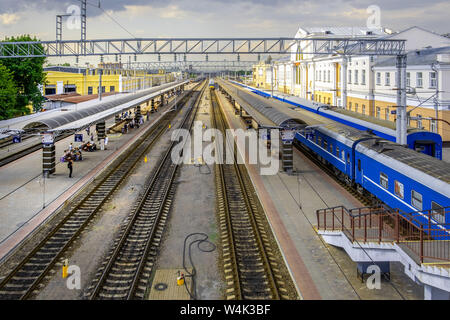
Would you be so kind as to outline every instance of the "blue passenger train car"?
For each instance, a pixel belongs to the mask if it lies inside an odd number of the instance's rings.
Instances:
[[[448,233],[450,221],[450,164],[362,131],[336,123],[331,124],[308,127],[295,134],[295,140],[315,155],[321,162],[330,167],[338,178],[357,188],[359,192],[367,194],[393,208],[399,209],[406,213],[414,213],[420,223],[427,224],[430,216],[432,223]],[[424,214],[425,211],[429,211],[430,215]]]
[[[384,139],[395,142],[396,140],[396,134],[395,130],[366,120],[355,118],[329,109],[328,105],[293,96],[285,96],[275,93],[274,98],[291,105],[317,114],[340,123],[362,131],[369,131],[378,136]],[[409,148],[423,153],[436,158],[442,161],[442,137],[438,134],[423,129],[409,128],[407,134],[407,144]],[[272,96],[264,91],[232,81],[234,83],[251,91],[256,94],[266,97]]]

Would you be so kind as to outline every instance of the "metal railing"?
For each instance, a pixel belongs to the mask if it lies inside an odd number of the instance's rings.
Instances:
[[[408,213],[390,209],[383,206],[377,207],[365,207],[352,209],[348,209],[343,206],[338,206],[332,208],[320,209],[316,211],[317,219],[317,229],[328,231],[341,231],[353,242],[386,242],[397,243],[411,256],[422,263],[443,263],[450,262],[450,224],[441,222],[450,212],[450,207],[442,208],[435,210],[420,211]]]

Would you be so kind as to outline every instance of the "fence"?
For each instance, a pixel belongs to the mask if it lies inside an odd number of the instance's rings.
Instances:
[[[317,228],[320,230],[341,231],[353,242],[357,241],[362,242],[394,242],[405,248],[418,258],[421,263],[444,263],[450,261],[450,224],[441,222],[450,213],[450,207],[418,212],[406,213],[400,211],[387,208],[383,206],[377,207],[368,207],[348,209],[343,206],[336,207],[316,210],[317,220]]]

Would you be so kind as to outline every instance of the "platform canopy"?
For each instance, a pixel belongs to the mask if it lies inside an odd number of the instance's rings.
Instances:
[[[26,130],[49,131],[77,130],[104,120],[124,111],[137,106],[153,98],[155,98],[166,92],[176,88],[188,82],[186,81],[166,84],[148,89],[138,93],[128,95],[124,97],[108,102],[100,102],[97,104],[74,111],[61,111],[61,115],[56,116],[29,123],[22,129]]]
[[[220,80],[219,83],[222,88],[236,101],[243,107],[245,111],[251,115],[255,110],[266,118],[273,122],[276,126],[281,127],[293,127],[305,124],[301,119],[291,117],[285,113],[282,112],[248,93],[242,90],[239,90],[227,84],[222,80]],[[255,120],[259,120],[257,116],[255,116]]]

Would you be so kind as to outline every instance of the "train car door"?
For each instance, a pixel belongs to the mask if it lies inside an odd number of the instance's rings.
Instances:
[[[414,144],[414,150],[415,150],[433,157],[435,157],[435,145],[433,141],[421,141],[417,140]]]

